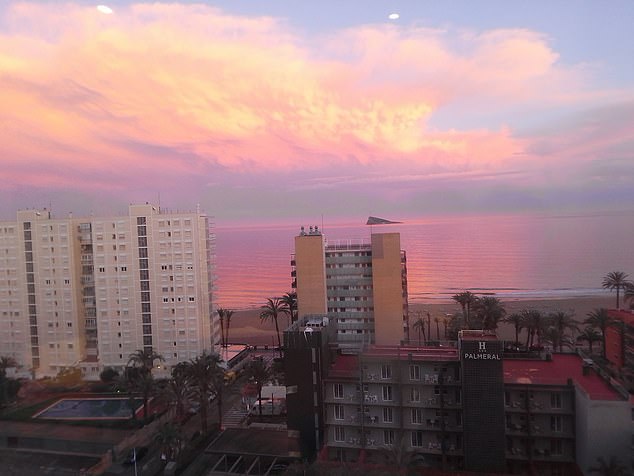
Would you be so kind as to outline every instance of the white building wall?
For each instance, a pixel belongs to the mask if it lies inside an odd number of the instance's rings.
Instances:
[[[601,457],[608,462],[611,457],[616,457],[622,464],[629,465],[632,458],[632,409],[629,401],[598,400],[591,400],[582,388],[577,387],[575,400],[576,412],[576,453],[577,463],[584,475],[591,475],[589,469],[597,464],[597,459]]]
[[[200,213],[166,213],[151,205],[131,205],[128,216],[75,219],[51,219],[49,211],[18,211],[18,221],[0,222],[0,355],[14,357],[25,370],[39,364],[37,375],[54,375],[62,368],[75,365],[87,357],[93,363],[81,365],[89,369],[125,366],[131,353],[150,346],[165,357],[168,366],[196,357],[205,350],[210,351],[219,339],[219,327],[212,318],[213,268],[213,240],[207,216]],[[92,252],[97,330],[97,349],[87,353],[83,288],[81,280],[82,264],[79,224],[91,223]],[[146,253],[140,251],[137,217],[145,217]],[[141,289],[141,260],[146,260],[149,289]],[[30,250],[26,249],[23,222],[30,222]],[[35,317],[30,319],[29,293],[37,311]],[[28,271],[25,255],[28,251],[33,261],[32,272]],[[152,322],[142,322],[148,303]],[[26,283],[29,272],[34,283]]]

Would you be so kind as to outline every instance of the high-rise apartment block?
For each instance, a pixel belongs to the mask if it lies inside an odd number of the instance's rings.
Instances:
[[[326,315],[336,322],[338,345],[344,350],[359,349],[368,344],[398,344],[406,338],[408,313],[406,256],[400,245],[400,235],[396,233],[371,234],[370,242],[336,241],[327,243],[324,236],[318,228],[311,227],[307,233],[303,228],[299,236],[295,237],[295,253],[292,259],[293,285],[297,293],[299,318],[310,315]]]
[[[150,204],[131,205],[127,216],[54,219],[49,211],[24,210],[18,212],[16,221],[0,223],[0,355],[8,355],[36,375],[55,375],[59,370],[79,365],[88,377],[95,377],[103,367],[122,367],[136,350],[154,350],[163,356],[168,366],[194,357],[204,350],[210,350],[218,338],[219,331],[212,318],[212,294],[213,238],[208,217],[198,212],[184,213],[165,212]]]

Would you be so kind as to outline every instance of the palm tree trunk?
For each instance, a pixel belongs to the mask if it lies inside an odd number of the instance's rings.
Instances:
[[[437,335],[437,340],[440,340],[440,328],[439,323],[440,322],[436,321]]]
[[[204,394],[200,400],[200,406],[201,426],[201,430],[203,435],[206,434],[207,430],[207,405],[208,403],[206,399],[206,395],[205,397]]]
[[[418,344],[420,348],[421,346],[421,331],[419,327],[418,332]]]
[[[282,358],[282,351],[280,335],[277,318],[275,318],[274,320],[275,322],[275,326],[277,335],[279,354],[280,354],[280,358]]]
[[[225,329],[226,335],[226,336],[224,340],[225,346],[229,345],[228,344],[229,334],[230,325],[230,321],[227,321],[226,330]]]
[[[262,385],[258,384],[258,395],[259,409],[259,413],[260,419],[262,416]]]
[[[516,323],[515,328],[515,344],[518,345],[519,341],[519,327]]]

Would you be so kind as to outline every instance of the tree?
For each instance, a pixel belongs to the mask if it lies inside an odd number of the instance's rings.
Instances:
[[[188,375],[188,362],[181,362],[172,368],[171,373],[171,378],[166,381],[163,387],[163,395],[168,401],[170,406],[175,407],[175,417],[177,421],[182,421],[185,414],[186,408],[192,397],[190,382]]]
[[[224,371],[220,365],[222,361],[219,355],[210,353],[205,352],[188,362],[185,371],[191,385],[192,392],[199,402],[201,422],[201,430],[204,435],[208,430],[207,419],[209,400],[213,393],[222,388],[222,383],[224,379]],[[219,401],[219,415],[221,418],[221,401]],[[221,382],[220,387],[217,382]],[[222,421],[219,421],[220,426]]]
[[[584,329],[577,338],[577,341],[586,341],[589,346],[589,351],[591,355],[593,352],[593,343],[598,342],[602,340],[601,336],[593,327],[589,326]]]
[[[262,387],[271,377],[272,373],[269,367],[259,358],[248,363],[245,369],[245,373],[249,379],[253,380],[256,385],[258,393],[259,411],[260,418],[262,415]]]
[[[475,301],[472,305],[476,316],[483,329],[494,330],[497,328],[499,321],[507,314],[504,306],[499,299],[491,296],[483,296]]]
[[[506,323],[514,326],[515,334],[515,345],[518,346],[519,344],[519,332],[523,329],[524,321],[522,314],[518,313],[514,313],[510,315],[503,318],[502,321]]]
[[[568,339],[567,332],[569,331],[573,332],[578,331],[578,327],[577,323],[574,319],[574,313],[572,312],[556,311],[548,315],[548,322],[553,330],[549,333],[551,337],[554,337],[553,346],[556,350],[562,351],[564,342]]]
[[[162,453],[171,461],[177,460],[183,445],[183,434],[180,427],[170,422],[169,422],[162,425],[153,438],[162,446]]]
[[[109,384],[107,383],[112,383],[116,380],[119,375],[119,372],[115,369],[111,367],[106,367],[100,374],[100,380],[104,383]]]
[[[280,334],[278,322],[278,318],[281,313],[283,313],[283,304],[280,298],[268,298],[266,304],[261,307],[260,318],[262,322],[269,320],[274,322],[277,335],[278,346],[281,358],[282,356],[282,350]]]
[[[633,284],[630,280],[628,280],[629,275],[623,272],[619,271],[614,271],[607,274],[603,279],[602,286],[607,289],[612,290],[616,290],[616,308],[620,310],[620,304],[619,300],[620,296],[620,290],[625,289],[629,286]]]
[[[227,309],[226,308],[225,313],[226,325],[224,343],[225,347],[229,345],[229,333],[230,329],[231,319],[235,311]]]
[[[224,308],[220,307],[219,307],[216,312],[219,318],[221,329],[221,344],[220,342],[221,347],[225,347],[224,336],[225,334],[224,330],[224,326],[225,312]]]
[[[421,345],[421,336],[427,340],[425,334],[425,321],[423,320],[421,311],[416,311],[417,318],[416,319],[413,324],[413,329],[417,331],[418,335],[418,342],[419,348]]]
[[[440,317],[436,317],[435,316],[434,321],[436,325],[437,335],[437,339],[439,342],[440,338],[440,323],[441,319]]]
[[[606,461],[604,458],[600,457],[597,460],[597,465],[589,468],[589,472],[593,474],[597,474],[600,476],[627,476],[631,475],[631,474],[625,465],[621,464],[619,460],[615,457],[611,457],[609,461]]]
[[[467,328],[470,328],[470,313],[472,306],[476,301],[478,299],[477,296],[469,291],[465,291],[452,296],[452,299],[460,305],[462,309],[465,322]]]
[[[542,314],[540,311],[533,309],[527,309],[520,312],[522,316],[523,326],[527,331],[526,349],[530,349],[532,347],[541,347],[541,338],[544,328],[544,319]]]
[[[147,372],[151,373],[154,366],[155,361],[163,362],[164,358],[159,354],[153,350],[143,349],[144,350],[138,349],[129,355],[129,358],[127,364],[128,367],[133,367],[140,368],[143,372]]]
[[[122,391],[126,393],[128,400],[128,404],[131,414],[131,418],[136,420],[136,399],[134,394],[137,379],[141,378],[141,372],[140,368],[131,366],[126,366],[123,371],[123,373],[118,376],[115,381],[115,386],[118,392]]]
[[[290,319],[291,323],[296,321],[298,318],[297,311],[297,295],[295,291],[285,293],[281,298],[282,306],[281,312],[287,315]]]
[[[608,315],[607,309],[601,308],[588,313],[588,318],[583,322],[595,328],[600,330],[601,334],[602,348],[602,355],[604,359],[606,356],[606,332],[608,327],[613,323],[613,319]]]

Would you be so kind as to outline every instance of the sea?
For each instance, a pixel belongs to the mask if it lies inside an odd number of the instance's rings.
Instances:
[[[369,242],[371,233],[396,232],[401,233],[401,246],[407,253],[409,303],[440,303],[449,301],[452,295],[467,289],[477,294],[493,295],[502,299],[532,299],[606,296],[610,293],[601,287],[603,277],[610,271],[624,271],[634,278],[634,251],[631,246],[634,235],[634,213],[556,216],[541,215],[431,218],[390,225],[365,225],[365,217],[357,223],[306,223],[290,226],[215,227],[215,303],[234,309],[258,308],[270,297],[280,296],[291,289],[291,261],[295,238],[300,233],[300,226],[318,225],[329,242],[342,241]]]

